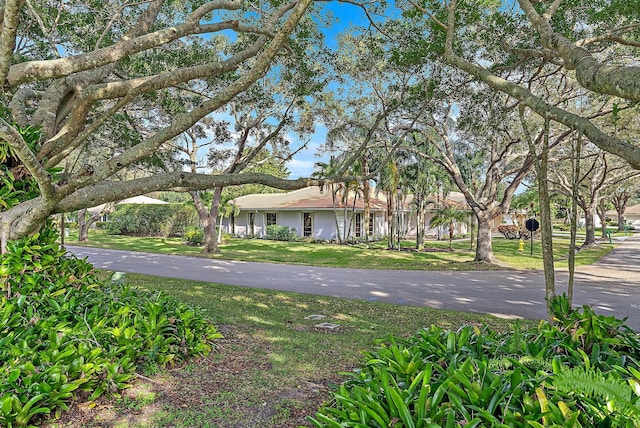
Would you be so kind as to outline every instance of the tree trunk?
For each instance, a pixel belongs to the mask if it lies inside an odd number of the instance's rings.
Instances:
[[[479,210],[476,215],[478,226],[476,251],[476,255],[474,261],[496,264],[497,260],[494,255],[492,248],[491,224],[492,220],[491,216],[487,213]]]
[[[476,235],[475,226],[476,223],[475,219],[475,215],[471,214],[469,221],[469,226],[470,246],[470,250],[474,250],[475,246]]]
[[[202,251],[204,253],[219,253],[218,238],[216,231],[216,221],[218,216],[220,205],[223,187],[215,187],[209,213],[206,222],[203,222],[204,226],[204,247]]]
[[[223,215],[221,214],[220,216],[218,228],[217,233],[217,243],[219,246],[222,242],[222,238],[223,222]]]
[[[549,319],[551,319],[550,305],[552,300],[556,297],[555,282],[555,275],[552,233],[553,233],[552,218],[548,181],[546,179],[548,172],[548,123],[547,126],[547,131],[540,161],[537,166],[538,182],[540,213],[540,221],[542,245],[542,253],[545,281],[546,306]]]
[[[336,237],[339,245],[343,243],[342,230],[340,226],[339,219],[339,208],[337,202],[336,202],[339,196],[340,189],[335,188],[334,184],[331,184],[332,200],[334,214],[336,233]],[[344,220],[346,222],[346,216]]]
[[[0,217],[0,255],[2,254],[6,254],[7,251],[6,247],[8,242],[9,232],[9,222]]]
[[[578,222],[579,190],[581,171],[582,133],[578,133],[573,142],[573,149],[574,155],[572,158],[572,175],[571,198],[571,223],[570,242],[568,262],[569,273],[567,295],[569,307],[572,307],[574,290],[575,276],[575,264],[577,249],[576,242]],[[547,308],[549,319],[552,320],[552,315],[550,309],[549,302],[547,299]]]
[[[369,236],[370,222],[370,200],[369,196],[365,196],[369,193],[369,185],[365,186],[364,201],[364,209],[363,213],[364,219],[364,232],[365,242],[369,243],[371,241],[371,237]]]
[[[372,238],[369,236],[370,218],[370,185],[369,180],[363,180],[362,186],[363,190],[364,214],[364,232],[365,240],[368,244]],[[364,176],[368,176],[369,174],[368,160],[366,154],[363,154],[362,159],[362,172]]]
[[[393,196],[391,192],[387,192],[387,213],[388,235],[388,249],[394,249],[394,233],[395,229],[394,225],[393,206]]]
[[[348,240],[351,238],[351,242],[355,241],[351,237],[351,233],[352,225],[355,220],[355,212],[357,197],[357,189],[354,193],[354,198],[351,210],[351,214],[350,216],[348,225],[344,224],[348,227],[347,228],[345,234],[345,239]],[[348,198],[345,201],[345,217],[347,213],[347,208]],[[346,216],[345,218],[345,222],[346,224]]]
[[[624,231],[625,225],[624,212],[625,214],[626,207],[623,207],[619,210],[617,210],[617,216],[618,232]]]
[[[600,218],[601,224],[601,236],[600,234],[601,239],[607,239],[607,233],[606,210],[606,202],[605,200],[601,200],[598,204],[597,209],[597,213]]]
[[[216,220],[219,207],[220,196],[222,192],[223,187],[214,187],[214,194],[210,210],[208,213],[199,193],[197,192],[190,192],[193,201],[204,231],[204,247],[202,251],[204,253],[218,253],[219,249],[217,244],[216,227]],[[216,202],[216,193],[219,195]]]
[[[78,242],[84,242],[88,241],[88,231],[90,224],[86,219],[87,209],[83,209],[79,210],[77,215],[78,217],[77,225],[78,227]]]
[[[111,213],[115,211],[115,207],[113,203],[107,203],[99,212],[95,212],[87,218],[87,210],[83,209],[78,211],[78,241],[88,241],[88,232],[92,225],[102,217],[103,215]]]
[[[585,240],[583,244],[583,247],[591,246],[596,244],[595,235],[595,228],[594,211],[595,211],[593,207],[586,207],[584,210],[585,217],[585,221],[586,233]]]
[[[425,223],[425,214],[423,204],[423,198],[420,196],[418,196],[417,204],[416,219],[416,248],[419,252],[424,249]]]

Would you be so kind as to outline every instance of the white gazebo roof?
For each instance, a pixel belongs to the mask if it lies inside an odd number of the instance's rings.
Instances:
[[[168,202],[142,195],[137,196],[125,199],[116,204],[159,204],[157,205],[164,204],[168,204]]]
[[[131,197],[115,203],[118,204],[158,204],[156,205],[168,204],[168,202],[142,195],[139,196]],[[87,211],[92,214],[102,211],[107,204],[102,204],[95,207],[88,208]]]

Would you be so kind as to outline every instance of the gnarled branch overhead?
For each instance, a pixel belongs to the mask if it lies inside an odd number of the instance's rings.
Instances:
[[[11,0],[2,2],[2,21],[0,47],[0,76],[4,82],[3,95],[11,107],[0,115],[0,138],[13,152],[35,180],[41,195],[0,213],[1,234],[11,240],[32,232],[51,214],[93,206],[95,201],[106,202],[155,190],[175,189],[200,190],[218,186],[258,182],[286,189],[299,188],[318,181],[285,180],[267,176],[244,174],[218,175],[167,173],[151,166],[171,145],[171,140],[228,103],[264,77],[273,63],[286,53],[291,54],[292,35],[314,0],[289,0],[276,5],[266,2],[255,9],[242,0],[217,0],[177,5],[160,0],[123,4],[109,1],[87,4],[77,0],[52,11],[47,4]],[[40,128],[40,141],[26,145],[17,128],[27,126]],[[61,166],[64,170],[59,181],[53,179],[46,170]],[[147,177],[131,179],[142,170]]]
[[[596,93],[607,94],[630,100],[640,101],[640,66],[609,65],[601,63],[588,51],[554,30],[549,21],[557,8],[554,3],[545,14],[541,16],[535,9],[530,0],[517,0],[520,6],[533,26],[539,34],[544,47],[555,52],[562,58],[567,69],[576,71],[576,79],[583,87]]]
[[[173,172],[164,174],[121,182],[112,182],[106,181],[82,188],[60,201],[53,212],[68,212],[82,208],[88,201],[91,206],[99,205],[106,202],[118,201],[125,198],[154,191],[170,189],[179,191],[194,190],[205,190],[217,187],[223,187],[253,183],[261,184],[283,190],[293,190],[311,186],[322,186],[326,180],[314,179],[298,179],[294,180],[284,179],[261,173],[225,174],[210,175],[206,174],[198,174],[183,172]]]
[[[447,63],[470,74],[493,89],[508,94],[541,116],[562,124],[571,129],[578,130],[593,143],[603,150],[616,155],[628,161],[633,168],[640,169],[640,148],[636,142],[625,141],[612,133],[605,132],[588,119],[578,114],[551,104],[527,87],[491,72],[486,68],[462,57],[455,49],[457,0],[451,0],[447,7],[447,22],[446,39],[444,49],[444,58]],[[572,62],[577,68],[579,63],[585,74],[587,69],[591,69],[594,59],[584,50],[577,47],[560,36],[554,34],[548,36],[548,40],[553,39],[555,44],[549,44],[545,47],[549,49],[559,49],[568,56],[562,56],[566,63]],[[617,88],[614,95],[623,96],[634,101],[640,94],[640,78],[630,79],[640,71],[637,67],[624,67],[616,71],[621,76],[626,76],[624,84],[614,84]],[[548,23],[536,12],[528,0],[519,0],[519,4],[527,11],[527,15],[537,29],[542,32],[551,31]],[[599,69],[606,74],[599,74],[597,79],[605,78],[613,70],[606,69],[606,66],[598,65]],[[599,87],[600,83],[596,83],[590,88],[595,92],[605,94],[612,93]],[[617,82],[617,78],[611,77],[613,82]],[[543,41],[546,36],[542,35]],[[567,43],[571,44],[571,49]]]

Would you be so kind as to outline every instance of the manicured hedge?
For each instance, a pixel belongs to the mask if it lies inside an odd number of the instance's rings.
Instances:
[[[114,234],[136,235],[141,236],[160,236],[164,237],[177,236],[183,236],[189,226],[199,226],[199,219],[196,211],[194,207],[188,205],[176,204],[159,205],[129,204],[118,204],[115,213],[110,214],[107,229],[109,233]]]
[[[537,328],[517,329],[505,335],[486,328],[466,326],[454,332],[432,326],[407,339],[391,337],[382,342],[376,351],[368,354],[366,364],[349,375],[350,379],[335,391],[332,399],[310,421],[317,427],[429,427],[523,427],[531,428],[554,427],[640,427],[640,373],[638,362],[640,342],[637,335],[614,317],[597,315],[588,306],[577,312],[569,309],[565,298],[554,302],[557,318],[553,325],[543,321]]]
[[[298,236],[296,228],[280,225],[270,225],[266,227],[266,238],[271,240],[282,241],[292,241],[296,240]]]
[[[119,283],[99,280],[89,263],[66,254],[55,242],[55,233],[49,230],[8,244],[9,253],[0,257],[0,384],[0,427],[23,426],[58,416],[79,393],[85,399],[94,400],[102,394],[118,392],[134,378],[136,372],[163,366],[193,355],[207,354],[211,350],[215,339],[221,337],[216,328],[197,311],[162,294],[133,289]]]

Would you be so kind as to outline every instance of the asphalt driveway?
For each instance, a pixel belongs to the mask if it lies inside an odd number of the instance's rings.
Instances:
[[[67,246],[69,251],[87,259],[100,269],[234,285],[382,302],[492,314],[499,317],[512,318],[542,319],[546,316],[544,280],[542,272],[516,271],[478,271],[456,272],[363,270],[218,260],[81,247]],[[590,304],[600,313],[626,317],[630,327],[640,331],[640,236],[635,236],[620,244],[615,250],[595,265],[580,269],[576,276],[574,304]],[[566,292],[567,272],[557,271],[557,293]]]

